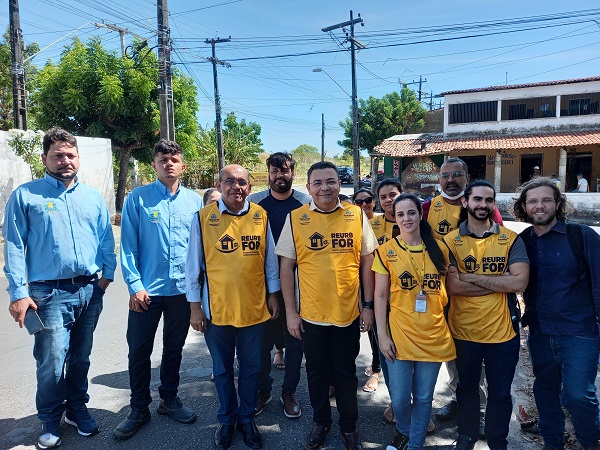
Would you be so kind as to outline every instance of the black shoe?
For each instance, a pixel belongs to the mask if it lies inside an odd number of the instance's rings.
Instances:
[[[324,441],[330,430],[330,427],[326,427],[315,424],[307,436],[305,443],[305,449],[310,450],[316,450],[320,449],[323,445]]]
[[[251,422],[245,423],[240,423],[238,422],[236,426],[238,431],[242,434],[244,442],[249,448],[254,449],[261,449],[263,446],[262,438],[253,420]]]
[[[391,443],[387,445],[386,450],[406,450],[408,446],[409,441],[409,437],[397,431],[396,430],[396,434],[394,438]]]
[[[467,436],[461,435],[459,435],[453,448],[453,450],[473,450],[474,446],[475,446],[476,440],[474,440]]]
[[[345,446],[345,450],[364,450],[358,433],[355,429],[355,431],[348,433],[340,432],[342,438]]]
[[[214,441],[214,447],[218,450],[227,450],[231,446],[233,439],[234,429],[234,425],[229,425],[221,424],[217,430],[215,434]]]
[[[454,420],[457,414],[457,401],[453,400],[447,404],[440,409],[436,414],[436,418],[442,422],[446,422]]]
[[[141,411],[130,409],[125,419],[114,429],[113,434],[114,438],[120,440],[124,440],[133,436],[141,426],[147,423],[151,420],[151,415],[148,409]]]
[[[197,417],[195,412],[191,409],[183,405],[181,401],[178,397],[171,399],[161,399],[157,411],[158,413],[170,416],[178,422],[187,424],[195,422]]]

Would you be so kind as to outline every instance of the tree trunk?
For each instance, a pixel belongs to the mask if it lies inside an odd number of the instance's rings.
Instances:
[[[116,211],[121,212],[123,207],[128,174],[129,166],[129,161],[133,150],[129,147],[122,147],[121,150],[121,157],[119,169],[118,179],[118,183],[115,202],[116,206]]]

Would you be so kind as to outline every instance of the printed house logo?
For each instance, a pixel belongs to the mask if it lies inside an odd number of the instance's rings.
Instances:
[[[56,206],[56,204],[52,201],[48,201],[44,208],[44,210],[48,213],[52,213],[59,212],[59,210]]]
[[[412,290],[418,284],[417,282],[411,273],[407,271],[404,271],[400,276],[399,274],[398,279],[400,287],[405,290]]]
[[[438,223],[438,231],[439,233],[444,235],[449,233],[452,229],[451,223],[444,219]]]
[[[463,259],[464,266],[466,271],[472,273],[476,272],[479,268],[480,267],[477,263],[477,259],[472,255],[470,255]]]
[[[328,241],[324,239],[324,236],[317,232],[316,232],[309,237],[310,241],[310,246],[306,246],[308,249],[313,250],[321,250],[325,248],[329,243]]]
[[[156,211],[151,211],[150,214],[149,218],[150,222],[155,223],[156,223],[160,222],[161,216],[160,212],[155,210]]]
[[[230,236],[226,234],[224,236],[220,238],[218,242],[219,242],[220,246],[218,244],[216,249],[224,253],[229,253],[233,252],[238,249],[239,245],[240,244],[235,241],[235,239]]]

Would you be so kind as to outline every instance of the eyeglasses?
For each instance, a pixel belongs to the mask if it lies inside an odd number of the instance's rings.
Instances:
[[[451,172],[445,172],[440,174],[440,178],[445,179],[449,179],[451,176],[455,179],[463,177],[465,174],[465,172],[455,171]]]
[[[362,206],[363,203],[367,205],[369,205],[373,202],[374,198],[372,197],[368,197],[364,199],[358,199],[354,200],[354,204],[358,206]]]
[[[540,200],[538,199],[529,199],[525,201],[526,205],[531,206],[535,206],[540,203],[545,206],[549,206],[555,203],[556,201],[552,198],[544,198]]]
[[[236,184],[240,186],[241,187],[246,187],[249,183],[247,180],[243,179],[235,179],[230,178],[223,180],[223,182],[226,186],[231,187],[235,186]]]
[[[311,185],[315,188],[319,188],[324,185],[328,187],[333,187],[339,184],[339,180],[331,179],[329,179],[324,181],[320,180],[316,180],[311,183]]]

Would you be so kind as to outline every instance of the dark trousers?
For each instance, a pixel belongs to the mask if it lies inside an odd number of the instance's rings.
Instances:
[[[360,345],[359,317],[353,323],[346,327],[316,325],[303,321],[304,332],[302,339],[306,361],[306,368],[310,399],[313,410],[313,420],[318,425],[328,427],[332,425],[331,410],[329,399],[329,385],[333,384],[335,388],[340,430],[346,434],[355,431],[358,417],[357,392],[358,380],[356,376],[356,367],[355,360],[359,353]]]
[[[129,310],[127,337],[129,349],[129,373],[131,392],[130,406],[134,409],[140,411],[147,409],[152,400],[150,393],[151,369],[151,358],[155,336],[162,315],[163,318],[163,348],[160,372],[161,384],[159,388],[160,397],[164,399],[176,398],[180,379],[179,373],[182,357],[182,350],[189,330],[190,310],[185,294],[174,296],[152,296],[147,310],[141,313]]]
[[[380,353],[377,340],[376,333],[376,329],[375,327],[368,332],[368,336],[371,348],[372,354],[372,371],[375,373],[379,373],[381,370]]]
[[[285,347],[285,367],[284,378],[282,388],[282,393],[295,393],[300,380],[300,375],[302,359],[303,355],[302,342],[294,337],[288,332],[286,319],[285,308],[282,295],[278,294],[280,313],[280,317],[275,320],[269,320],[265,325],[265,331],[261,353],[261,370],[259,378],[259,393],[270,393],[272,389],[273,379],[270,374],[271,370],[271,351],[274,345],[277,349]],[[285,344],[279,347],[278,342],[280,335],[283,335]]]
[[[485,366],[485,372],[488,385],[488,397],[485,421],[485,433],[489,449],[507,449],[509,426],[512,410],[511,386],[519,356],[519,333],[514,338],[504,343],[480,343],[456,339],[455,343],[457,355],[456,362],[459,378],[459,382],[456,393],[458,406],[457,416],[458,426],[458,434],[468,436],[478,441],[480,408],[479,387],[482,361]]]

